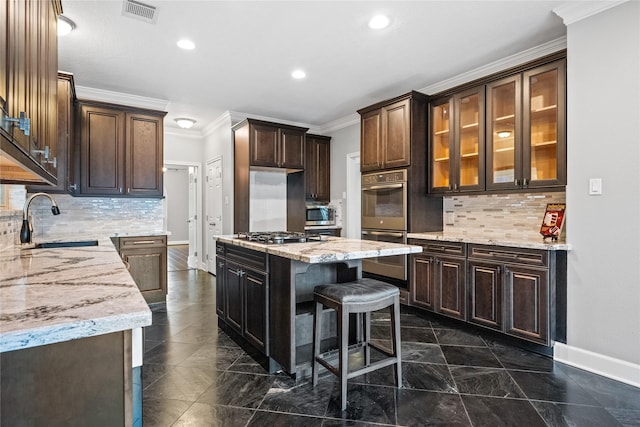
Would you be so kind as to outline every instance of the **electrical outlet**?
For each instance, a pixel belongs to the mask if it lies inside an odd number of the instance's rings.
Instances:
[[[445,212],[445,224],[448,225],[454,225],[455,221],[455,212],[453,211],[449,211]]]

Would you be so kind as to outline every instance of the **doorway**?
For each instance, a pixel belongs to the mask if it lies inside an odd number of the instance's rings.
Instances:
[[[200,164],[191,162],[176,162],[165,162],[164,188],[165,202],[165,227],[170,234],[168,238],[168,246],[181,245],[188,246],[187,264],[189,268],[200,268],[198,244],[200,240],[201,230],[198,219],[198,213],[201,209],[201,190],[199,186]]]
[[[222,234],[223,226],[223,216],[222,211],[223,207],[222,178],[223,174],[222,165],[222,155],[207,162],[206,171],[206,223],[207,235],[206,239],[207,255],[207,269],[212,275],[216,273],[216,255],[215,247],[216,243],[215,236]]]

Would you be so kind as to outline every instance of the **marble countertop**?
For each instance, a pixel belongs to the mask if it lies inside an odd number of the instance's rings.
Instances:
[[[399,255],[422,252],[422,248],[418,246],[397,244],[384,242],[352,239],[326,236],[326,240],[301,243],[273,244],[258,243],[236,238],[236,234],[226,236],[216,236],[217,240],[223,243],[227,243],[290,259],[308,263],[325,263],[382,256]]]
[[[98,246],[34,249],[33,245],[5,250],[0,254],[0,352],[16,350],[136,328],[150,325],[152,320],[151,312],[149,308],[109,238],[100,238]],[[66,241],[79,241],[88,239],[67,237]]]
[[[520,248],[538,249],[555,251],[556,250],[570,250],[571,246],[563,240],[555,241],[555,242],[550,239],[543,240],[541,235],[537,234],[512,236],[506,234],[503,236],[491,236],[483,235],[472,230],[461,230],[454,232],[434,232],[408,233],[406,238],[413,239],[431,240],[442,241],[459,242]]]

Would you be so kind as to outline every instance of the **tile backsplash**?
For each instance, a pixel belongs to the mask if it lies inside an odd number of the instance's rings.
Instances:
[[[47,237],[84,236],[93,236],[97,237],[139,233],[144,234],[151,232],[162,232],[165,228],[164,199],[126,198],[75,197],[63,194],[53,194],[60,209],[60,215],[56,216],[52,215],[50,201],[44,197],[38,197],[33,200],[30,207],[33,229],[33,238],[37,241]],[[0,214],[0,248],[19,244],[19,235],[22,219],[22,211],[10,210],[2,210]]]
[[[547,203],[565,203],[566,197],[566,192],[550,192],[546,193],[531,193],[509,194],[454,196],[445,197],[443,205],[444,232],[453,233],[463,230],[471,230],[475,233],[481,233],[487,237],[516,236],[534,233],[538,235]]]

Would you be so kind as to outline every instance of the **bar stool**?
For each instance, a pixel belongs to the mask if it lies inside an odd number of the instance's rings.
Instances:
[[[399,289],[395,286],[373,279],[365,278],[353,282],[319,285],[314,288],[314,295],[315,307],[313,319],[313,355],[312,376],[313,386],[317,385],[319,363],[339,378],[341,406],[342,411],[346,410],[347,380],[349,379],[391,365],[395,364],[394,377],[398,389],[402,386],[401,352],[400,347],[400,322]],[[337,329],[339,348],[339,358],[337,368],[321,356],[320,351],[321,329],[322,322],[321,317],[323,306],[333,309],[337,312]],[[350,313],[357,313],[358,321],[356,330],[360,336],[360,323],[364,314],[364,335],[359,345],[364,346],[365,360],[365,366],[349,373],[348,362],[349,317]],[[380,310],[389,306],[391,317],[391,333],[392,349],[390,350],[370,342],[370,334],[371,312]],[[371,346],[388,357],[372,363],[370,351]]]

